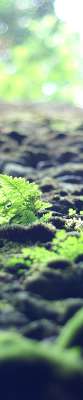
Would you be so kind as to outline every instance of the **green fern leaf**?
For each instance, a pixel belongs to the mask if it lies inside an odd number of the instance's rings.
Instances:
[[[8,176],[0,174],[0,225],[5,224],[28,224],[32,223],[38,220],[38,211],[39,211],[43,210],[45,214],[45,209],[51,206],[47,203],[41,200],[41,193],[39,189],[37,184],[33,183],[30,183],[23,178],[13,178],[12,176]],[[47,218],[49,221],[49,214],[48,212],[48,218]]]

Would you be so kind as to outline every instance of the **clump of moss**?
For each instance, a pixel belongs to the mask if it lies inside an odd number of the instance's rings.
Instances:
[[[50,204],[41,200],[41,193],[39,189],[37,184],[33,183],[30,183],[23,178],[13,178],[12,176],[2,175],[1,173],[0,178],[0,225],[7,224],[23,224],[25,225],[30,224],[38,220],[39,219],[38,215],[38,211],[43,211],[43,216],[41,217],[41,221],[43,221],[48,222],[51,216],[51,212],[49,212],[45,214],[45,210],[50,207]]]
[[[35,246],[31,247],[24,247],[23,246],[22,251],[15,255],[13,255],[5,259],[5,267],[7,268],[12,270],[14,267],[17,267],[17,271],[19,274],[21,269],[23,272],[24,267],[26,268],[27,266],[27,270],[32,267],[33,267],[33,272],[36,268],[39,270],[40,270],[44,267],[46,263],[50,262],[50,261],[55,259],[55,255],[54,252],[48,250],[43,247],[39,246]]]
[[[31,267],[33,271],[34,271],[36,267],[38,271],[42,271],[40,270],[47,264],[52,261],[63,260],[67,259],[65,260],[73,261],[78,257],[83,254],[83,232],[80,232],[76,234],[69,233],[64,230],[60,230],[62,231],[57,231],[54,237],[51,242],[51,247],[50,249],[46,249],[42,243],[42,245],[36,244],[32,246],[27,246],[29,245],[18,247],[18,252],[17,250],[10,254],[9,253],[5,255],[5,252],[0,255],[0,262],[2,266],[2,268],[5,264],[5,268],[9,268],[7,269],[12,271],[11,272],[17,269],[17,273],[20,273],[20,269],[25,271],[26,267],[28,272]]]

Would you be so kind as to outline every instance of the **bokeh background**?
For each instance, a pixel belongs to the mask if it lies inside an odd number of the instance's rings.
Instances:
[[[83,44],[82,1],[80,0],[28,0],[0,0],[0,101],[50,101],[65,102],[83,106]]]

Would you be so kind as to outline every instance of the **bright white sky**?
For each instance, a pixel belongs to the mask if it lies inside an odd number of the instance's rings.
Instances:
[[[55,9],[56,13],[59,18],[67,23],[74,32],[80,32],[80,33],[83,38],[83,0],[56,0],[55,3]]]

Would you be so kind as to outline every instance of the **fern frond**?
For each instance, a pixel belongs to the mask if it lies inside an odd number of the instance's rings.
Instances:
[[[50,204],[49,204],[45,202],[45,204],[41,199],[41,193],[37,184],[33,183],[30,183],[23,178],[19,178],[0,174],[0,225],[5,224],[14,224],[12,223],[21,224],[27,224],[35,222],[38,218],[37,213],[38,215],[38,211],[44,210],[44,214],[46,208],[50,207]],[[49,212],[48,214],[48,220],[49,218]]]

